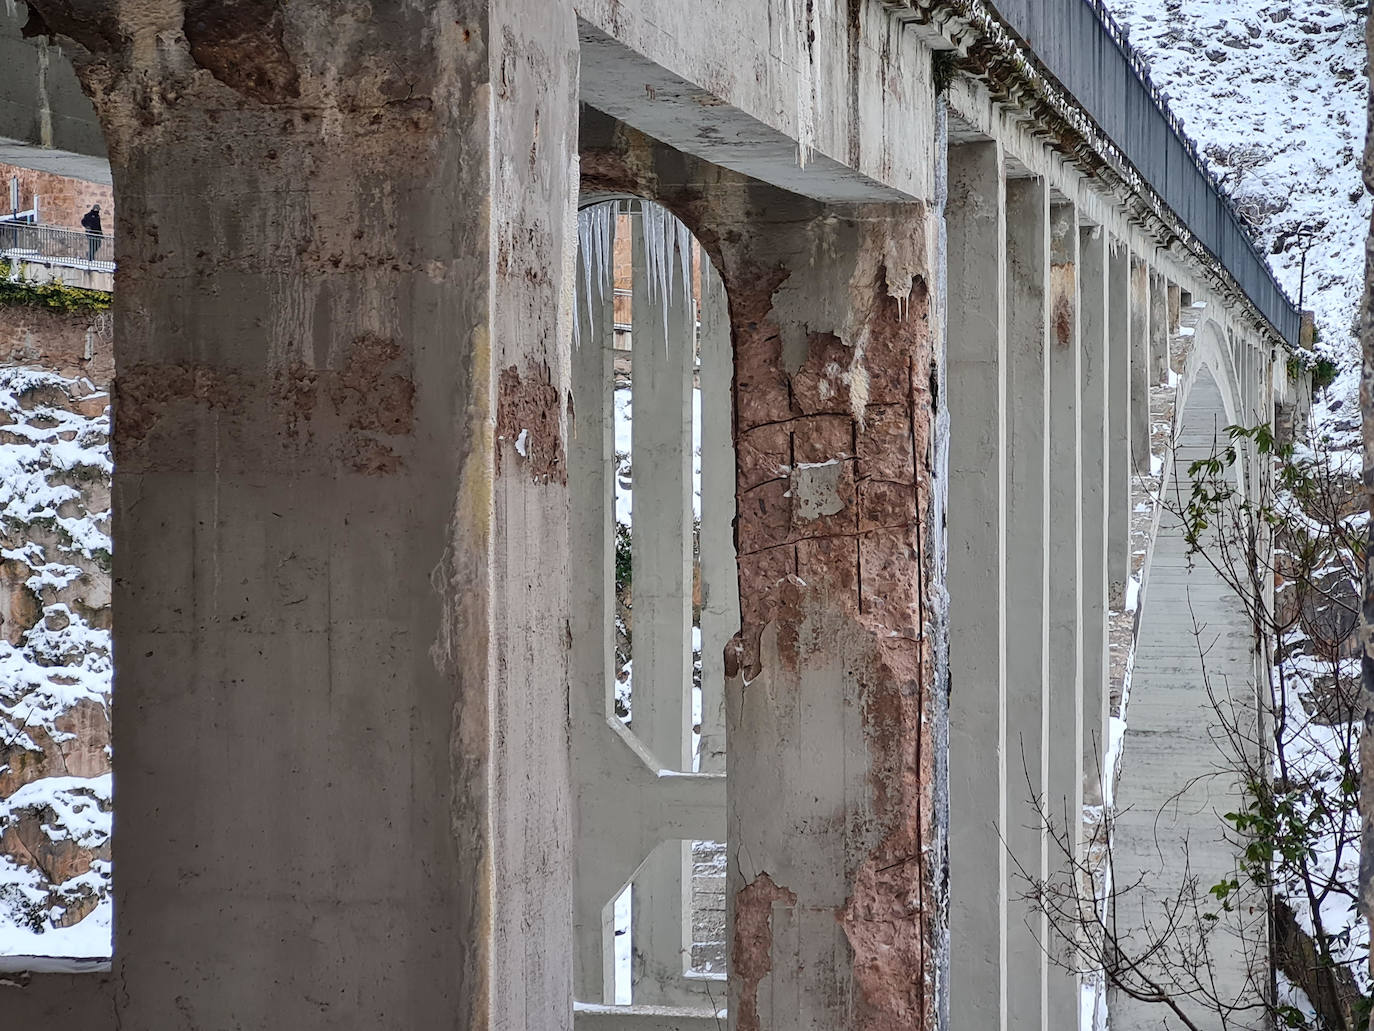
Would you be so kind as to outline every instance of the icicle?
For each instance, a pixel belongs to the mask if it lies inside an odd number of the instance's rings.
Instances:
[[[664,237],[664,254],[666,277],[663,296],[666,318],[666,313],[671,304],[674,287],[675,272],[680,260],[675,250],[675,241],[671,229],[678,220],[664,209],[663,231]]]
[[[686,225],[679,220],[674,219],[677,240],[678,256],[682,272],[683,284],[683,297],[685,303],[690,310],[693,300],[692,264],[691,260],[692,248],[692,236]]]
[[[615,217],[616,202],[608,201],[582,208],[578,213],[578,246],[584,272],[580,282],[574,277],[574,319],[573,332],[574,346],[580,346],[581,317],[584,311],[589,324],[595,325],[598,315],[598,309],[614,292],[614,272],[610,241],[611,219]]]

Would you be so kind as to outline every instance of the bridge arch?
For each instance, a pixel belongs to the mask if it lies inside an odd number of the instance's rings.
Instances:
[[[1224,426],[1245,424],[1241,375],[1237,367],[1234,353],[1220,324],[1215,319],[1205,319],[1197,328],[1193,349],[1188,358],[1178,389],[1177,415],[1175,419],[1176,430],[1182,427],[1188,414],[1199,399],[1198,390],[1208,392],[1210,402],[1209,380],[1214,383],[1219,395],[1225,422],[1215,427],[1216,444],[1224,443]],[[1238,486],[1243,496],[1248,492],[1250,481],[1246,462],[1238,461],[1234,468]]]

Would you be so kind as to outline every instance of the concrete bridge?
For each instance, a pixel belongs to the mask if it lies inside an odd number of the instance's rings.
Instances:
[[[89,154],[108,150],[116,188],[116,930],[111,971],[36,975],[2,997],[7,1018],[62,1027],[686,1029],[1074,1028],[1083,972],[1058,969],[1019,910],[1012,861],[1052,874],[1047,834],[1023,816],[1028,789],[1073,824],[1099,795],[1120,615],[1137,566],[1130,525],[1151,473],[1151,391],[1212,383],[1229,420],[1262,423],[1294,395],[1285,360],[1300,331],[1295,313],[1100,11],[1081,0],[766,0],[479,0],[389,4],[36,1],[3,13],[0,132]],[[724,841],[728,976],[694,961],[692,841]],[[633,662],[629,725],[617,710],[627,581],[632,580]],[[628,571],[616,544],[624,449],[637,496]],[[629,889],[630,984],[617,974],[615,901]],[[628,449],[617,440],[617,385],[633,381]],[[1191,336],[1177,332],[1183,310],[1203,313]],[[94,109],[68,89],[72,65]]]

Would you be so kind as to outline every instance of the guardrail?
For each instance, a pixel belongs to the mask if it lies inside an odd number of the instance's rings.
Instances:
[[[1146,61],[1130,46],[1125,33],[1100,0],[989,0],[1011,30],[1022,39],[1045,72],[1075,98],[1171,210],[1230,273],[1263,316],[1290,343],[1297,345],[1302,320],[1298,309],[1279,284],[1241,215],[1151,78]]]
[[[115,267],[114,256],[114,238],[112,234],[91,234],[82,230],[12,221],[0,221],[0,258],[39,262],[96,271],[113,272]]]

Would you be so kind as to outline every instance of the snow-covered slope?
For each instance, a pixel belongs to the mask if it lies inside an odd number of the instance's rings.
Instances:
[[[39,369],[1,368],[0,373],[0,955],[104,958],[110,954],[110,875],[111,785],[109,748],[110,654],[109,421],[106,395],[88,382]]]
[[[1347,367],[1356,357],[1353,324],[1363,272],[1364,244],[1371,204],[1362,187],[1359,159],[1364,139],[1366,93],[1362,0],[1108,0],[1109,8],[1128,31],[1132,44],[1151,62],[1151,75],[1244,212],[1253,222],[1280,280],[1295,300],[1299,298],[1301,261],[1307,246],[1307,266],[1303,305],[1315,311],[1322,348]]]

